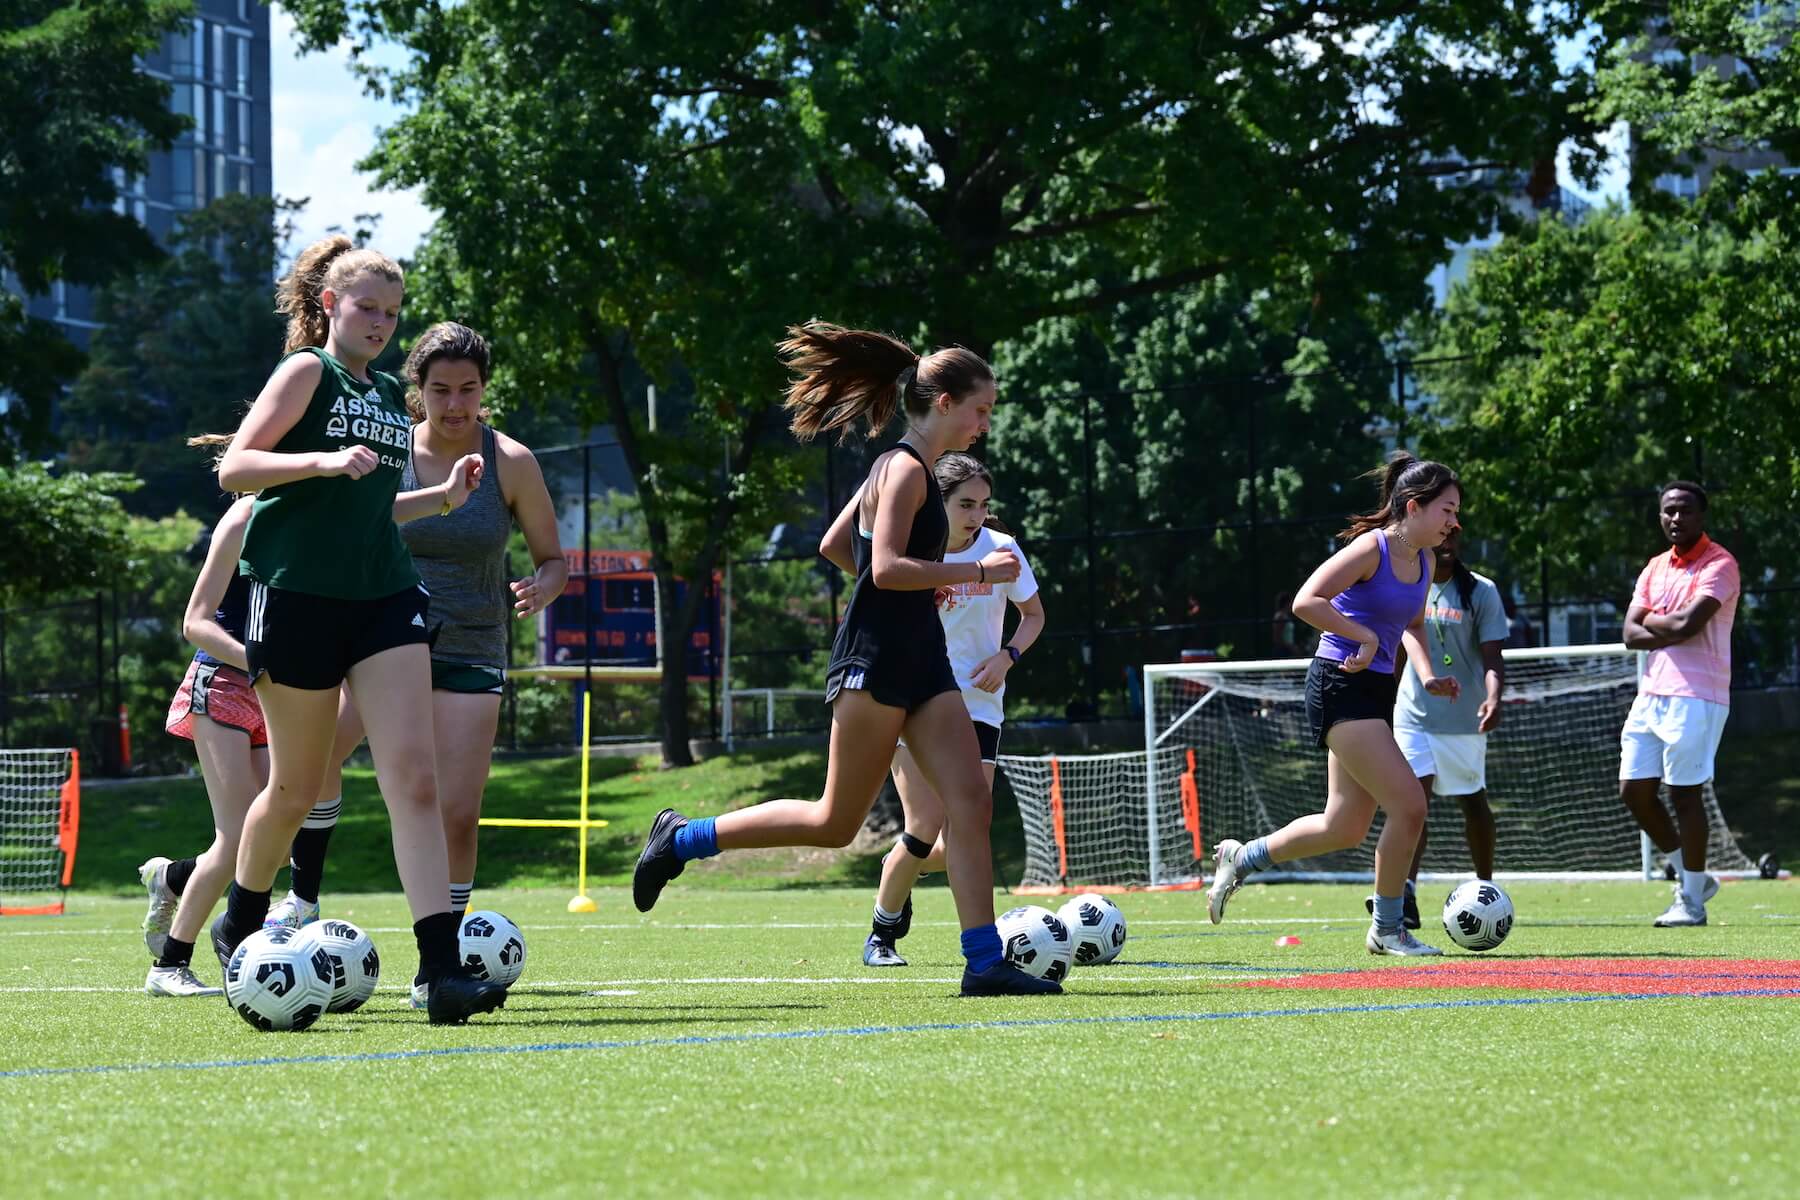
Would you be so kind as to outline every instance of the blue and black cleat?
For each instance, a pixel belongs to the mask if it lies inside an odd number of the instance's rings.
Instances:
[[[635,868],[633,878],[633,899],[638,912],[649,912],[655,905],[664,887],[683,872],[685,863],[675,855],[674,843],[676,832],[688,823],[687,818],[673,809],[664,809],[656,817]]]

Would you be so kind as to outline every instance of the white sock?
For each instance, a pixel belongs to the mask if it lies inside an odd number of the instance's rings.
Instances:
[[[1692,906],[1703,907],[1704,883],[1706,874],[1704,870],[1695,871],[1686,869],[1684,864],[1681,873],[1683,894]]]
[[[874,907],[874,917],[877,923],[885,925],[896,925],[900,922],[902,913],[896,912],[888,912],[877,903]]]
[[[469,905],[472,895],[473,885],[472,881],[464,883],[451,883],[450,888],[450,898],[451,910],[460,916]]]

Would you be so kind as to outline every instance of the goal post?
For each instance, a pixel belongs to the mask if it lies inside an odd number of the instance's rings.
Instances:
[[[72,748],[54,749],[0,749],[0,916],[58,914],[64,912],[64,897],[72,879],[78,841],[80,809],[80,771],[78,751]]]
[[[1195,887],[1211,871],[1210,848],[1224,837],[1248,840],[1324,807],[1327,756],[1313,741],[1303,699],[1309,659],[1145,665],[1143,748],[1125,753],[1000,760],[1019,799],[1028,844],[1024,888],[1050,890],[1098,885],[1138,888]],[[1501,878],[1641,878],[1650,871],[1647,843],[1618,798],[1619,733],[1636,692],[1640,655],[1619,645],[1506,650],[1507,688],[1499,725],[1488,737],[1487,794],[1499,828],[1496,864]],[[1430,836],[1423,864],[1427,877],[1466,877],[1469,870],[1461,807],[1454,797],[1432,796],[1429,805]],[[1358,848],[1286,864],[1259,879],[1370,880],[1380,816]],[[1708,863],[1713,873],[1754,875],[1708,784],[1705,797],[1712,833]]]

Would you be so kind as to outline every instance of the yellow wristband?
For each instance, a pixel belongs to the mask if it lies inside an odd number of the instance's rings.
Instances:
[[[437,515],[440,517],[448,516],[452,510],[452,505],[449,496],[448,490],[446,490],[443,505],[440,511]]]

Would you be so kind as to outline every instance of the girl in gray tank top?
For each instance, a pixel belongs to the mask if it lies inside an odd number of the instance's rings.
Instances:
[[[485,463],[481,484],[457,510],[411,521],[403,533],[430,599],[426,618],[431,635],[432,711],[440,805],[447,844],[451,907],[460,914],[469,904],[475,872],[478,822],[498,721],[507,662],[507,620],[531,618],[563,592],[568,574],[557,532],[555,510],[531,450],[487,425],[482,401],[492,362],[486,341],[465,326],[441,322],[422,333],[407,359],[408,407],[414,421],[404,479],[436,478],[462,455],[480,452]],[[347,702],[341,709],[331,769],[313,816],[293,847],[295,889],[270,915],[294,926],[316,917],[326,843],[341,796],[341,765],[363,738],[361,715]],[[533,575],[509,582],[506,577],[506,546],[514,523],[522,530],[536,567]],[[298,891],[301,880],[310,885],[311,896]]]
[[[1409,663],[1428,693],[1456,698],[1459,688],[1454,675],[1437,676],[1422,639],[1424,599],[1430,580],[1430,551],[1455,529],[1461,493],[1456,475],[1442,464],[1420,461],[1401,451],[1380,471],[1380,505],[1375,511],[1355,517],[1342,535],[1349,543],[1313,572],[1294,599],[1293,614],[1320,629],[1323,639],[1307,675],[1306,702],[1316,740],[1327,750],[1328,796],[1324,812],[1295,819],[1282,828],[1245,844],[1229,836],[1218,842],[1209,901],[1210,920],[1220,922],[1228,900],[1249,875],[1281,863],[1350,850],[1363,843],[1378,807],[1387,814],[1375,853],[1375,889],[1365,947],[1372,955],[1431,956],[1440,952],[1416,939],[1404,925],[1404,887],[1424,822],[1426,799],[1392,732],[1395,642],[1405,643]]]
[[[480,666],[502,671],[506,665],[508,592],[505,574],[505,550],[514,520],[506,501],[495,430],[481,422],[479,432],[487,485],[473,491],[464,505],[446,515],[423,518],[400,528],[430,598],[428,621],[433,638],[431,656],[434,662]],[[419,488],[415,454],[409,453],[402,476],[402,491]],[[424,424],[414,427],[415,448]]]

